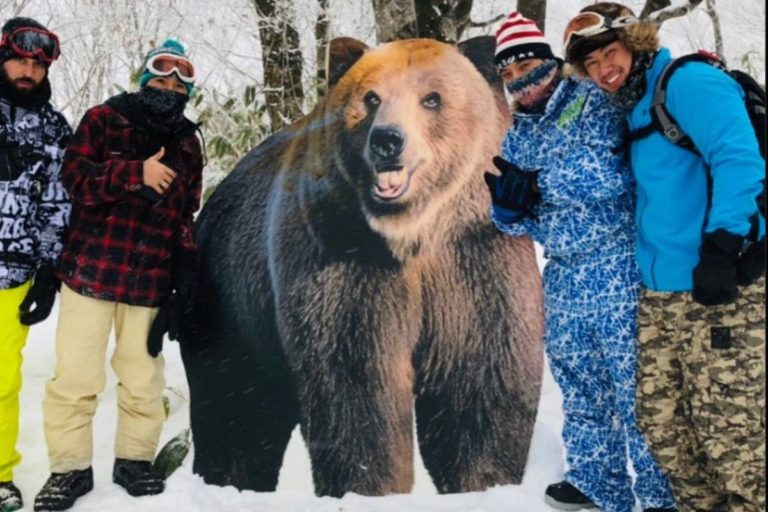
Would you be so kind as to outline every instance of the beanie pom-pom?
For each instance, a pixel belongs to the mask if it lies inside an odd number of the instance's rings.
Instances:
[[[169,38],[164,41],[160,46],[160,47],[164,48],[177,50],[182,55],[186,53],[186,49],[180,42],[175,39]]]

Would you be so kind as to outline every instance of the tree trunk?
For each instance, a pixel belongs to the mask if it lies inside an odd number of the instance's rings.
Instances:
[[[541,32],[545,32],[545,24],[546,16],[547,0],[518,0],[517,5],[517,11],[527,18],[535,21],[537,26]]]
[[[328,48],[330,32],[330,17],[329,0],[318,0],[318,4],[319,10],[315,26],[316,50],[316,65],[317,95],[318,99],[323,97],[327,88]]]
[[[406,39],[418,37],[418,29],[416,21],[416,13],[414,4],[414,0],[372,0],[373,9],[376,22],[377,37],[379,42],[383,43],[400,39]]]
[[[725,62],[723,40],[719,16],[716,9],[715,0],[706,0],[706,11],[712,21],[715,44],[715,51],[722,61]]]
[[[419,37],[435,39],[445,42],[454,43],[459,41],[463,32],[470,23],[470,14],[473,4],[472,0],[414,0]]]
[[[286,126],[303,115],[302,107],[304,99],[302,80],[302,55],[300,50],[298,33],[289,22],[289,12],[286,2],[279,0],[254,0],[258,18],[258,27],[261,44],[264,73],[264,90],[272,131],[276,131]]]
[[[376,22],[378,39],[380,43],[409,38],[430,38],[445,42],[455,43],[459,41],[465,29],[471,25],[470,16],[473,0],[372,0]]]

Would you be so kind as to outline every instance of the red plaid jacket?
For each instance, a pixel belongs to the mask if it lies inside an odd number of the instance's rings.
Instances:
[[[172,262],[184,252],[194,251],[193,232],[193,215],[200,207],[203,159],[193,123],[189,122],[189,132],[165,149],[163,163],[173,169],[178,175],[161,199],[154,202],[139,194],[143,181],[143,161],[158,151],[162,143],[134,125],[109,104],[101,104],[86,112],[65,154],[62,170],[62,180],[71,196],[73,207],[70,227],[66,235],[58,275],[65,284],[80,294],[100,299],[141,306],[157,307],[172,290]]]

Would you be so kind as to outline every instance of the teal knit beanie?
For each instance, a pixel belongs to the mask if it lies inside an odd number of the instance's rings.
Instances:
[[[183,45],[175,39],[166,39],[160,46],[156,47],[149,51],[144,60],[144,69],[139,81],[139,87],[141,88],[145,87],[148,81],[158,76],[152,73],[146,66],[147,62],[153,57],[160,54],[166,54],[183,57],[188,59]],[[191,97],[194,89],[194,83],[188,83],[181,81],[187,89],[188,96]]]

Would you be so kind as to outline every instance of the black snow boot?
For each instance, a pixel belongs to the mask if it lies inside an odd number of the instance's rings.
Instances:
[[[573,511],[583,509],[598,508],[593,502],[574,486],[566,481],[562,481],[558,483],[549,485],[545,492],[545,502],[550,506],[559,510]]]
[[[92,468],[89,467],[83,470],[75,470],[63,473],[52,473],[40,491],[35,498],[34,508],[34,512],[62,511],[71,508],[79,497],[84,495],[92,490],[93,486],[93,475]]]
[[[23,503],[20,490],[14,485],[12,481],[7,482],[0,482],[0,512],[11,512],[19,510],[23,507]]]
[[[135,497],[149,495],[159,494],[163,492],[165,485],[164,480],[161,475],[156,472],[149,461],[137,461],[118,458],[114,462],[113,477],[113,482],[125,488],[130,495]]]

